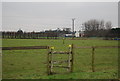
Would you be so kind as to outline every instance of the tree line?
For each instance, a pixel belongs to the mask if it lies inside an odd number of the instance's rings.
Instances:
[[[33,32],[35,31],[31,32],[24,32],[21,30],[16,31],[18,32],[10,32],[12,31],[7,32],[3,31],[2,34],[2,38],[8,38],[13,39],[11,38],[22,39],[37,39],[41,38],[45,39],[43,38],[49,39],[53,38],[51,39],[57,39],[59,37],[63,37],[65,33],[66,34],[70,33],[70,31],[68,31],[62,30],[64,31],[60,30],[56,30],[52,31],[53,30],[48,30],[44,32]]]
[[[120,28],[112,28],[112,23],[110,21],[106,22],[104,20],[100,20],[93,19],[89,20],[83,23],[84,31],[84,37],[105,37],[106,39],[111,38],[120,38]],[[72,34],[74,33],[70,31],[70,28],[66,28],[62,30],[60,30],[59,28],[55,30],[49,30],[42,32],[33,32],[35,31],[31,32],[24,32],[20,29],[16,32],[10,32],[12,31],[7,32],[3,31],[2,34],[2,38],[14,38],[18,39],[16,38],[20,39],[18,38],[23,39],[21,38],[26,39],[34,39],[45,38],[50,39],[48,38],[57,39],[59,37],[65,37],[65,34]],[[81,32],[80,34],[82,34]]]
[[[100,20],[93,19],[89,20],[83,23],[84,29],[85,29],[84,33],[85,37],[106,37],[106,38],[110,37],[108,38],[113,37],[120,37],[120,33],[119,35],[120,31],[120,28],[112,28],[112,23],[109,21],[105,23],[105,21],[104,20]]]

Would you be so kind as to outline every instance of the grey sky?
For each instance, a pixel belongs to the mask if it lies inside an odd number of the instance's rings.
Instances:
[[[75,30],[79,30],[82,23],[90,19],[95,19],[107,21],[111,21],[113,24],[113,26],[117,26],[118,24],[118,3],[116,2],[73,2],[69,3],[61,2],[24,2],[3,2],[2,5],[2,17],[3,15],[2,22],[2,30],[5,31],[16,31],[20,28],[24,31],[40,31],[48,29],[53,29],[60,28],[71,27],[72,21],[71,19],[74,18],[76,18],[75,23]]]
[[[0,1],[0,30],[2,30],[2,3]]]

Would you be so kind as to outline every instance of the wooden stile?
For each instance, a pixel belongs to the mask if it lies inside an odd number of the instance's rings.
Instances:
[[[47,56],[49,56],[46,58],[50,58],[46,61],[48,61],[47,64],[48,62],[47,66],[48,64],[47,69],[48,67],[47,71],[48,69],[48,75],[50,75],[54,73],[53,70],[54,67],[61,68],[66,68],[69,72],[73,72],[73,54],[72,56],[73,52],[73,43],[70,48],[69,46],[69,51],[53,51],[53,49],[49,49],[51,50],[49,51]],[[54,61],[53,58],[53,54],[63,54],[68,55],[68,60],[60,61]],[[53,64],[62,64],[63,63],[68,63],[68,65],[67,66],[55,65]]]

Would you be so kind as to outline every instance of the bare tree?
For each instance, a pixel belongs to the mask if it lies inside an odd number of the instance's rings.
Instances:
[[[108,22],[106,22],[105,26],[107,30],[111,29],[112,28],[112,24],[109,20]]]
[[[84,23],[83,25],[85,26],[85,30],[89,31],[93,30],[92,31],[100,29],[99,28],[100,22],[98,20],[94,19],[90,20]]]
[[[94,37],[98,36],[96,37],[100,36],[101,38],[101,36],[105,36],[108,31],[109,33],[109,31],[112,27],[112,23],[109,21],[105,23],[104,20],[100,20],[93,19],[89,20],[82,25],[85,27],[85,36],[89,37],[92,36],[96,36]]]
[[[102,20],[100,21],[100,25],[99,29],[105,29],[105,25],[104,27],[105,23],[104,20]]]
[[[83,24],[85,28],[85,35],[89,36],[87,37],[92,36],[97,36],[97,32],[100,28],[99,29],[100,25],[100,22],[99,21],[95,19],[92,19],[88,21]]]

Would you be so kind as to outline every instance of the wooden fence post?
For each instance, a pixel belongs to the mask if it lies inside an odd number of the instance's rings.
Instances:
[[[48,46],[47,51],[48,49],[47,58],[47,74],[50,75],[50,62],[49,57],[50,51]]]
[[[50,50],[48,58],[49,58],[49,74],[50,76],[53,72],[53,53],[54,47],[51,47]]]
[[[52,54],[53,50],[54,49],[51,49],[50,60],[50,74],[52,74],[53,70],[53,52]]]
[[[72,56],[71,61],[71,72],[73,72],[74,66],[73,68],[74,64],[74,45],[72,43],[71,52]]]
[[[92,72],[95,72],[95,68],[94,64],[95,56],[94,55],[95,47],[92,47]]]
[[[71,59],[72,49],[72,45],[69,45],[69,49],[68,58],[68,71],[71,72],[71,61],[72,57]]]

